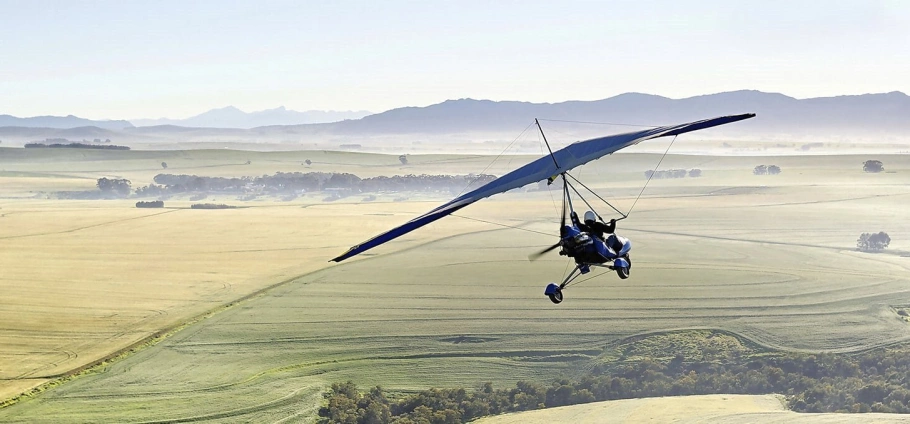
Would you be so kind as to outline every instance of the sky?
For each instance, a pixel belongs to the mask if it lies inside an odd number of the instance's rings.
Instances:
[[[82,1],[0,0],[0,113],[17,116],[72,115],[93,119],[184,118],[230,104],[248,112],[284,106],[294,110],[366,110],[377,112],[404,106],[424,106],[458,98],[547,102],[602,99],[626,92],[641,92],[675,98],[744,89],[778,92],[797,98],[899,91],[910,92],[910,1],[899,0],[623,1],[431,1],[227,1]]]

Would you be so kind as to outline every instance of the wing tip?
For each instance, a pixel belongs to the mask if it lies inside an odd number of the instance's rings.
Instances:
[[[350,257],[355,255],[354,251],[360,247],[360,245],[357,245],[350,248],[344,253],[328,261],[329,262],[340,262]]]

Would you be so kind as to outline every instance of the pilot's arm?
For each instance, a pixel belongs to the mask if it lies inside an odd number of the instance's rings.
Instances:
[[[611,219],[608,224],[601,224],[604,228],[604,233],[609,234],[611,234],[615,232],[616,225],[616,221],[615,219]]]

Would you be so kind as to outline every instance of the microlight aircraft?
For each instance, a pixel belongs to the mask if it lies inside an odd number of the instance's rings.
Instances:
[[[339,262],[364,252],[449,215],[481,199],[545,180],[552,183],[559,179],[563,187],[563,208],[559,242],[528,258],[533,259],[549,251],[560,248],[560,254],[574,259],[576,266],[561,284],[549,283],[544,293],[554,303],[562,303],[564,290],[576,277],[589,273],[592,267],[602,267],[615,270],[620,278],[628,278],[631,268],[630,252],[632,243],[626,238],[613,234],[602,240],[584,231],[572,204],[572,192],[593,210],[575,186],[576,183],[609,205],[608,203],[569,173],[572,169],[643,141],[663,137],[674,136],[752,118],[754,113],[719,117],[675,125],[666,126],[607,136],[576,142],[554,152],[544,138],[550,154],[529,163],[403,224],[352,247],[345,253],[334,258],[330,261]],[[622,220],[628,216],[613,208],[622,215]],[[566,221],[567,212],[571,221]]]

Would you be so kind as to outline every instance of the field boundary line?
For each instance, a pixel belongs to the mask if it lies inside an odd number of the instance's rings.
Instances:
[[[168,338],[191,326],[236,306],[263,295],[270,291],[309,275],[322,271],[322,269],[315,270],[296,275],[255,291],[229,302],[207,310],[185,321],[154,332],[143,338],[96,360],[83,365],[61,373],[44,377],[51,380],[8,399],[0,400],[0,409],[8,407],[27,399],[33,398],[46,391],[76,378],[101,371],[103,368],[125,359],[136,353],[154,346]]]

